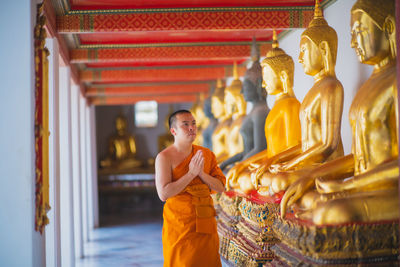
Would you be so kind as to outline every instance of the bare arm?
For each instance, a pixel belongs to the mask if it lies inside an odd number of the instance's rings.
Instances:
[[[225,188],[222,182],[216,178],[215,178],[208,174],[203,171],[202,172],[199,176],[204,183],[212,190],[218,192],[224,192],[225,190]]]
[[[186,174],[176,181],[172,182],[172,177],[171,164],[165,154],[159,154],[156,159],[155,166],[156,178],[156,187],[159,198],[163,201],[166,201],[167,199],[176,195],[183,191],[186,186],[199,174],[201,170],[201,166],[198,164],[194,164],[201,161],[197,154],[193,157],[189,165],[189,170]]]

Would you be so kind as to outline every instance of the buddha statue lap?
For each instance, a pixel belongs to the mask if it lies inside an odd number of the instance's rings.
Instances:
[[[142,166],[143,162],[135,158],[136,152],[136,145],[135,140],[133,136],[128,134],[127,129],[127,120],[124,116],[120,115],[116,118],[115,125],[117,133],[109,139],[109,143],[108,154],[106,158],[100,162],[100,167],[103,168],[119,170],[128,170],[136,168]]]
[[[218,124],[214,131],[212,135],[213,151],[217,159],[217,161],[228,157],[226,142],[228,134],[229,128],[232,122],[231,114],[227,114],[225,110],[224,100],[225,94],[225,87],[221,80],[218,80],[216,88],[211,98],[211,106],[212,112],[217,120],[218,120]]]
[[[264,129],[265,120],[268,114],[269,110],[266,100],[266,94],[262,87],[262,78],[261,67],[259,61],[260,57],[259,54],[259,50],[256,44],[255,40],[253,40],[252,51],[252,58],[253,62],[251,67],[246,72],[242,88],[243,97],[246,102],[252,103],[252,108],[248,115],[244,119],[240,127],[240,134],[243,139],[243,151],[241,151],[220,164],[220,168],[223,170],[228,169],[233,164],[239,161],[244,160],[265,149],[266,147],[266,143]]]
[[[306,175],[323,162],[335,159],[343,155],[343,149],[340,132],[344,93],[342,85],[335,75],[335,68],[337,49],[337,35],[334,29],[329,26],[323,16],[317,0],[314,17],[305,31],[301,34],[299,61],[302,65],[306,74],[313,76],[315,83],[305,96],[300,108],[301,138],[301,144],[288,149],[276,155],[265,162],[252,173],[252,179],[260,194],[273,195],[286,190],[288,186]]]
[[[251,156],[234,166],[227,175],[228,181],[226,186],[238,192],[246,194],[255,188],[251,180],[251,167],[260,166],[271,161],[274,155],[278,154],[283,151],[300,143],[300,135],[301,137],[299,115],[300,103],[295,97],[293,89],[294,64],[292,58],[283,51],[279,46],[275,32],[274,30],[273,41],[273,49],[267,53],[266,57],[261,63],[263,79],[263,86],[270,95],[275,95],[276,99],[275,103],[264,123],[264,131],[267,149]]]
[[[366,64],[374,66],[374,71],[367,81],[360,88],[354,98],[349,111],[349,118],[352,130],[352,154],[339,158],[318,167],[313,175],[303,179],[290,186],[284,197],[281,208],[285,212],[286,207],[298,201],[298,206],[302,211],[297,215],[301,218],[307,219],[318,225],[333,224],[340,224],[352,222],[372,222],[390,220],[395,220],[399,218],[398,200],[398,113],[396,73],[396,55],[394,9],[394,0],[375,1],[371,0],[358,0],[354,5],[351,11],[351,45],[355,50],[360,62]],[[318,191],[312,190],[315,186]]]

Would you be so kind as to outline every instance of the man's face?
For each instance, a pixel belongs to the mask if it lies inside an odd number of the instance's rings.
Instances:
[[[192,142],[195,140],[197,131],[196,121],[192,114],[188,113],[182,113],[177,115],[176,116],[176,120],[172,128],[171,127],[171,132],[175,137],[175,139],[184,140],[188,140],[186,141]]]

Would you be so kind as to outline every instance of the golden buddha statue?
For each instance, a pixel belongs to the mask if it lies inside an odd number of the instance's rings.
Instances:
[[[226,149],[226,142],[229,129],[230,125],[232,121],[231,114],[226,114],[225,109],[224,101],[225,93],[225,87],[222,81],[218,79],[217,83],[216,88],[211,98],[211,106],[212,112],[217,120],[218,120],[218,124],[213,133],[212,136],[213,151],[217,159],[227,158],[228,153]]]
[[[299,200],[299,208],[298,217],[309,220],[318,225],[332,225],[353,222],[371,222],[393,220],[399,219],[398,196],[398,181],[399,177],[398,158],[398,106],[396,72],[396,42],[395,35],[396,29],[394,12],[395,8],[393,0],[358,0],[354,5],[351,11],[351,45],[355,50],[360,62],[364,64],[373,65],[374,69],[373,73],[357,92],[349,111],[349,117],[352,130],[352,154],[342,157],[319,166],[310,175],[299,180],[290,186],[285,194],[281,204],[282,215],[284,216],[287,207]],[[317,191],[309,191],[316,185]]]
[[[195,138],[194,144],[199,145],[203,145],[203,137],[202,133],[203,131],[207,126],[209,122],[209,120],[205,115],[203,107],[204,103],[204,94],[199,94],[197,101],[198,102],[195,102],[191,109],[192,114],[193,114],[196,119],[197,131],[196,140]]]
[[[174,111],[173,112],[173,107],[174,106],[170,105],[168,115],[166,116],[164,121],[165,133],[159,136],[158,139],[158,146],[159,152],[166,148],[174,143],[174,138],[170,132],[169,123],[169,117]]]
[[[246,71],[242,88],[243,97],[246,102],[252,104],[252,108],[242,121],[240,128],[240,133],[243,139],[243,143],[244,149],[238,153],[226,160],[219,165],[222,170],[231,169],[234,164],[250,157],[267,148],[264,129],[266,119],[270,109],[269,108],[266,101],[267,93],[262,87],[262,69],[259,61],[260,57],[259,49],[256,42],[255,38],[253,38],[251,53],[252,65]]]
[[[253,174],[253,180],[256,186],[261,185],[259,192],[271,195],[286,190],[289,185],[323,162],[334,159],[343,155],[343,149],[340,132],[344,93],[342,85],[335,75],[335,68],[337,49],[337,35],[335,30],[328,25],[322,14],[318,0],[316,0],[314,17],[305,31],[301,34],[299,61],[302,65],[306,74],[313,76],[315,83],[305,96],[300,108],[301,138],[301,144],[286,150],[276,155],[267,162],[263,163]]]
[[[225,157],[217,158],[219,163],[243,151],[244,147],[242,135],[240,134],[240,130],[243,120],[246,115],[246,101],[241,93],[242,89],[242,83],[238,76],[237,66],[235,61],[233,69],[233,75],[234,79],[231,84],[231,85],[226,88],[224,98],[225,111],[227,116],[232,118],[232,122],[227,133],[227,139],[225,143],[227,154]]]
[[[212,135],[214,131],[218,124],[217,120],[214,116],[211,109],[211,96],[210,96],[204,100],[203,109],[204,109],[204,113],[208,120],[207,119],[208,122],[202,132],[203,137],[203,141],[202,146],[211,149],[209,150],[213,150],[212,139]]]
[[[228,189],[232,188],[236,191],[247,194],[250,190],[256,189],[251,180],[251,172],[250,167],[260,166],[264,164],[268,164],[273,156],[283,151],[300,143],[301,137],[299,115],[300,103],[296,98],[293,91],[294,63],[291,57],[284,52],[279,46],[276,34],[274,30],[272,49],[267,53],[266,57],[261,63],[263,79],[263,86],[269,94],[276,96],[275,104],[269,113],[265,123],[265,139],[267,143],[267,148],[237,164],[228,172],[227,178],[228,180],[227,185]]]
[[[123,170],[136,168],[143,165],[143,163],[135,158],[136,152],[136,147],[135,140],[133,136],[128,134],[127,129],[127,119],[122,115],[118,115],[115,121],[115,126],[117,131],[116,135],[112,136],[109,140],[108,154],[106,158],[99,163],[102,168],[107,168],[119,170]]]

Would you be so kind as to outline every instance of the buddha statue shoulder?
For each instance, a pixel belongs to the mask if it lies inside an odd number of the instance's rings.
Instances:
[[[218,159],[220,163],[237,154],[242,152],[244,149],[244,144],[242,136],[240,133],[240,131],[243,121],[246,116],[246,102],[241,92],[242,88],[242,83],[238,76],[236,62],[233,69],[233,75],[234,79],[231,84],[231,85],[227,87],[225,91],[224,100],[225,110],[226,114],[232,118],[232,122],[227,132],[226,147],[227,154],[226,157]]]
[[[254,38],[252,48],[252,64],[250,68],[246,70],[242,87],[243,96],[245,101],[252,103],[252,108],[248,115],[245,116],[240,127],[240,134],[243,140],[243,150],[228,159],[219,165],[222,170],[223,170],[235,163],[250,157],[266,148],[266,143],[264,130],[265,120],[269,112],[269,108],[266,102],[266,95],[265,91],[262,87],[262,73],[259,61],[260,57],[258,48]]]
[[[301,34],[299,60],[302,65],[306,74],[314,77],[314,84],[305,97],[300,108],[301,138],[301,144],[279,153],[269,162],[255,171],[254,178],[256,185],[261,184],[260,191],[272,195],[285,190],[291,184],[322,163],[339,157],[343,155],[343,149],[340,132],[344,93],[342,85],[335,75],[335,69],[337,50],[337,35],[335,30],[329,26],[323,16],[318,0],[316,0],[314,17],[305,31]]]
[[[214,116],[212,112],[211,105],[211,97],[209,97],[205,99],[203,106],[204,111],[204,115],[208,118],[208,123],[207,125],[202,132],[203,138],[203,146],[208,148],[213,151],[212,139],[212,135],[214,131],[218,124],[218,121]]]
[[[217,159],[226,158],[228,154],[226,147],[226,142],[230,125],[231,125],[232,119],[231,114],[227,114],[225,111],[224,99],[225,93],[225,87],[222,81],[218,79],[216,88],[211,98],[211,106],[212,112],[217,120],[218,120],[218,124],[215,129],[212,135],[213,151]]]
[[[358,0],[351,9],[351,45],[355,50],[359,60],[363,64],[374,65],[374,71],[367,81],[361,86],[354,98],[349,111],[349,117],[352,130],[352,153],[319,166],[309,178],[300,180],[288,189],[281,204],[281,211],[285,211],[286,207],[296,203],[299,208],[298,217],[310,220],[317,225],[350,223],[351,222],[372,222],[390,220],[398,220],[399,216],[398,199],[398,179],[399,175],[398,158],[398,105],[396,71],[395,7],[393,0]]]
[[[127,132],[127,120],[124,116],[120,115],[115,119],[115,125],[117,133],[113,136],[109,138],[108,154],[106,158],[99,163],[102,168],[114,168],[119,170],[135,168],[141,166],[143,163],[135,158],[136,154],[136,145],[134,137]]]
[[[293,91],[294,65],[292,58],[281,49],[277,40],[276,32],[274,30],[272,48],[267,54],[265,59],[261,62],[263,85],[268,94],[276,96],[276,100],[264,123],[263,137],[266,142],[267,148],[249,157],[238,163],[229,171],[227,176],[228,180],[227,185],[228,189],[232,189],[245,194],[256,188],[254,184],[251,180],[252,169],[269,164],[273,156],[299,144],[301,139],[300,122],[299,117],[300,103],[296,98]]]

